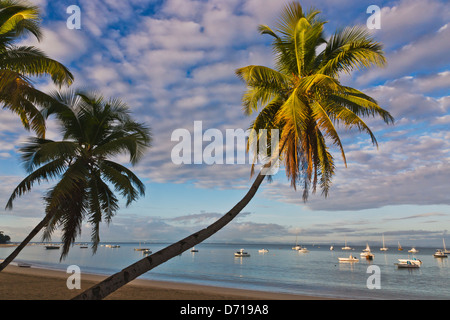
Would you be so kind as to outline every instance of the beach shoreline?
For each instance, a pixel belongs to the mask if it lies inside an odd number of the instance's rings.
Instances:
[[[108,296],[105,300],[336,300],[322,297],[250,290],[172,282],[150,280],[138,278]],[[55,270],[32,267],[20,267],[16,265],[10,265],[0,273],[0,300],[69,300],[107,277],[106,275],[86,274],[81,274],[81,289],[68,289],[66,282],[70,274],[60,270]]]

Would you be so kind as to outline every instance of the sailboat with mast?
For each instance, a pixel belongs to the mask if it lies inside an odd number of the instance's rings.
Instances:
[[[399,242],[398,243],[398,251],[402,251],[403,249]]]
[[[347,242],[345,237],[345,246],[340,249],[345,250],[352,250],[352,248],[348,246],[347,247]]]
[[[379,251],[386,251],[389,249],[386,247],[385,246],[384,233],[382,236],[383,247],[379,249],[381,250]]]
[[[447,250],[446,247],[445,243],[445,239],[443,237],[443,253],[446,254],[450,254],[450,250]]]

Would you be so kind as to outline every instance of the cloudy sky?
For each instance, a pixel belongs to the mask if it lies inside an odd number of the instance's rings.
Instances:
[[[234,72],[237,68],[253,64],[274,66],[269,37],[258,35],[257,26],[261,24],[273,25],[286,2],[278,0],[97,0],[68,0],[58,1],[34,0],[42,9],[44,40],[38,44],[32,39],[23,39],[21,43],[40,47],[50,56],[66,64],[75,76],[74,87],[94,89],[109,97],[119,97],[131,106],[134,116],[152,128],[154,140],[152,148],[134,170],[146,184],[146,195],[128,208],[123,207],[110,225],[102,227],[101,236],[102,241],[175,241],[209,224],[226,212],[245,194],[252,181],[249,164],[174,164],[170,154],[177,141],[170,140],[174,130],[182,128],[194,133],[194,121],[202,121],[202,133],[211,128],[220,130],[225,138],[226,129],[247,129],[251,120],[242,113],[241,98],[245,88]],[[316,242],[342,244],[345,237],[350,244],[363,245],[368,241],[375,247],[379,246],[383,232],[388,245],[396,245],[399,240],[404,246],[439,245],[450,229],[450,57],[450,10],[446,0],[409,0],[387,1],[325,0],[321,1],[303,0],[303,8],[317,7],[328,22],[325,29],[328,36],[337,29],[350,25],[365,24],[370,15],[366,11],[369,4],[380,7],[381,29],[372,30],[376,39],[383,43],[388,64],[386,68],[369,70],[342,77],[342,82],[364,91],[373,97],[396,118],[395,125],[387,126],[376,120],[368,120],[378,139],[378,149],[372,145],[368,137],[351,132],[341,132],[348,163],[347,169],[339,162],[329,198],[314,195],[304,204],[300,193],[292,190],[282,167],[271,183],[264,183],[253,200],[236,220],[213,237],[210,241],[294,242],[297,235],[302,243]],[[15,186],[26,176],[16,150],[29,134],[24,131],[15,115],[0,109],[0,203],[5,204]],[[19,242],[43,217],[42,193],[51,185],[41,185],[15,203],[14,210],[0,213],[0,229]],[[68,29],[66,22],[70,15],[66,11],[70,5],[80,6],[81,29]],[[54,89],[48,79],[36,79],[35,85],[43,90]],[[48,139],[58,139],[57,124],[49,123]],[[90,239],[90,230],[86,225],[80,240]],[[60,237],[56,231],[54,241]]]

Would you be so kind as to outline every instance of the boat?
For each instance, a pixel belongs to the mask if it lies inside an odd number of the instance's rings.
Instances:
[[[235,255],[233,256],[238,257],[248,257],[251,255],[243,250],[245,249],[241,249],[233,254]]]
[[[334,250],[334,246],[332,244],[330,247],[330,251],[333,251]]]
[[[447,250],[446,247],[444,237],[443,239],[443,253],[446,254],[450,254],[450,250]]]
[[[363,252],[359,255],[362,257],[364,257],[368,260],[373,260],[374,256],[374,254],[369,251],[365,252]]]
[[[138,248],[134,248],[135,251],[148,251],[151,249],[147,248],[141,248],[141,243],[139,243],[139,247]]]
[[[373,252],[372,254],[370,248],[368,244],[368,242],[366,246],[366,247],[360,255],[361,257],[365,257],[368,260],[373,260],[374,256]]]
[[[189,251],[194,253],[199,251],[196,249],[194,248],[196,247],[194,247]]]
[[[398,268],[420,268],[420,264],[413,263],[409,260],[401,262],[400,262],[396,264]]]
[[[437,249],[435,253],[434,252],[434,257],[439,258],[444,258],[448,257],[447,254],[445,254],[443,250]]]
[[[349,262],[351,263],[360,261],[359,260],[359,259],[351,255],[347,258],[338,258],[339,262]]]
[[[418,250],[413,247],[413,248],[409,250],[407,251],[411,253],[415,253],[420,252]]]
[[[88,248],[88,246],[80,246],[81,249],[86,248]]]
[[[399,242],[398,243],[398,251],[402,251],[403,249]]]
[[[370,252],[371,251],[369,246],[367,242],[366,244],[366,248],[362,250],[364,251],[362,252]]]
[[[379,251],[387,251],[388,249],[389,248],[385,247],[384,235],[384,233],[382,237],[383,241],[382,239],[383,243],[383,247],[379,249],[381,250]]]
[[[18,267],[27,268],[31,268],[31,265],[27,263],[19,262],[17,264]]]
[[[60,246],[58,245],[47,245],[44,247],[48,250],[60,249]]]
[[[300,244],[299,246],[298,243],[298,234],[296,237],[296,244],[293,248],[292,246],[292,250],[300,250],[301,248]]]
[[[302,247],[302,248],[298,250],[298,252],[305,253],[309,252],[309,251],[306,247]]]
[[[345,239],[345,246],[340,249],[345,250],[352,250],[352,248],[348,246],[347,247],[347,243]]]
[[[142,250],[140,251],[144,254],[150,254],[153,252],[149,249],[144,249],[146,250]]]
[[[257,251],[260,253],[265,253],[270,251],[267,249],[261,249]]]
[[[416,258],[411,258],[413,259],[407,258],[409,259],[398,259],[399,263],[409,263],[419,265],[423,264],[422,263],[422,261]]]

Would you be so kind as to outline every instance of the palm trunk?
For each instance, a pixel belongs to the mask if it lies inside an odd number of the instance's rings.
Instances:
[[[104,298],[131,281],[143,274],[205,240],[213,235],[224,227],[235,218],[250,201],[257,191],[265,177],[263,173],[259,173],[247,194],[228,212],[218,220],[206,228],[183,239],[151,255],[140,260],[108,278],[77,296],[72,299],[77,300],[99,300]]]
[[[42,228],[46,226],[50,219],[50,215],[46,215],[44,218],[31,232],[21,243],[0,265],[0,272],[10,264],[16,257],[27,244],[42,230]]]

